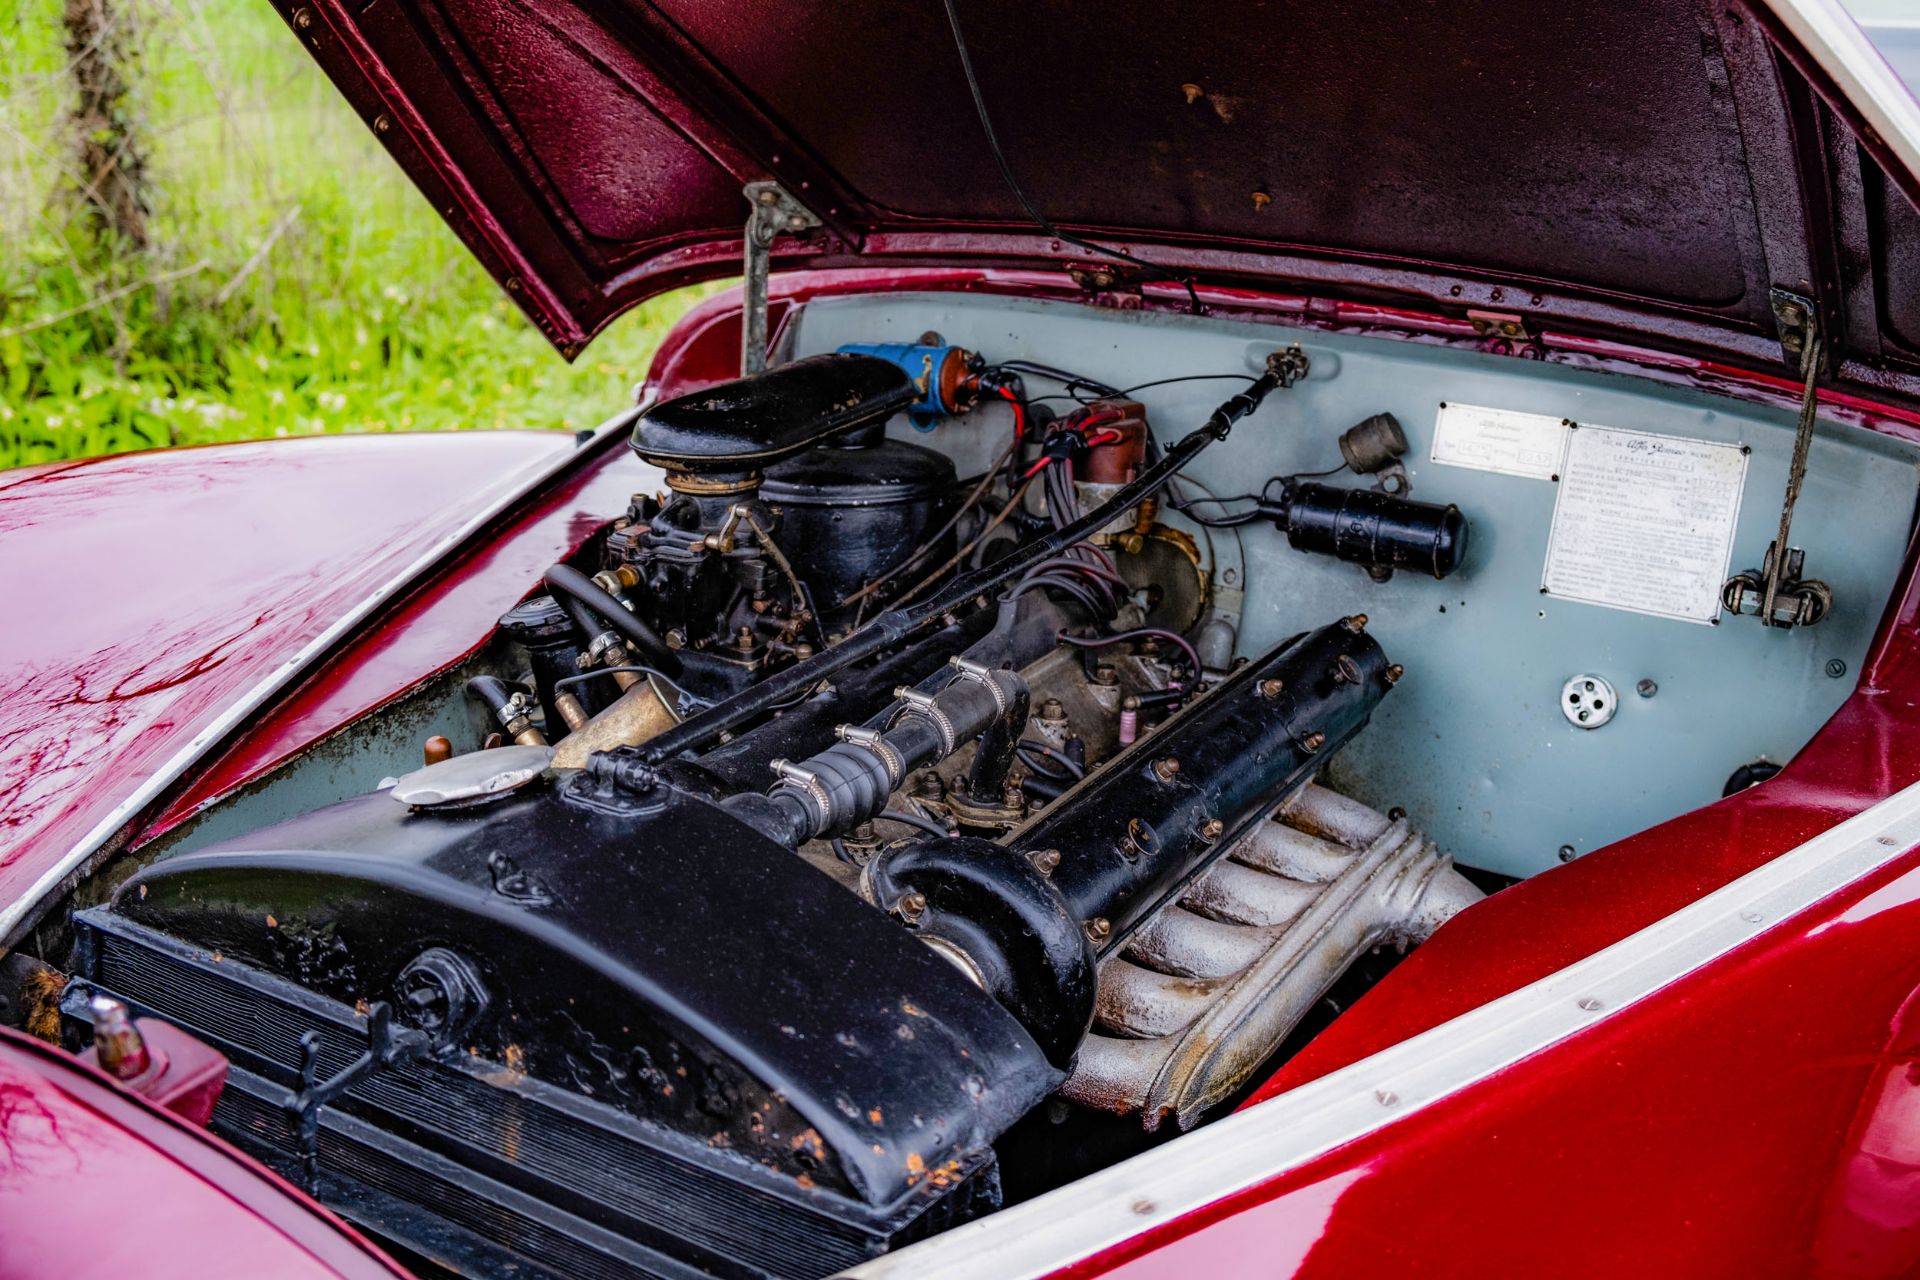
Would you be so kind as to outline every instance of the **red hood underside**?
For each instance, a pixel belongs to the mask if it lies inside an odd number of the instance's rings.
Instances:
[[[1814,294],[1836,323],[1863,271],[1880,270],[1882,305],[1846,317],[1850,350],[1882,361],[1920,327],[1904,283],[1920,283],[1919,222],[1830,110],[1780,52],[1784,38],[1759,0],[1707,7],[1648,0],[1277,5],[1246,1],[1126,10],[959,0],[975,68],[1011,167],[1037,207],[1054,221],[1192,278],[1461,311],[1492,308],[1566,327],[1625,329],[1777,360],[1769,293],[1776,286]],[[1186,290],[1042,234],[1022,212],[985,143],[942,5],[853,0],[824,9],[721,0],[432,0],[403,5],[317,0],[292,11],[294,28],[432,201],[568,356],[626,306],[681,282],[738,271],[745,182],[772,178],[823,220],[821,229],[778,242],[779,265],[820,267],[879,261],[1063,267],[1091,261],[1177,306]]]

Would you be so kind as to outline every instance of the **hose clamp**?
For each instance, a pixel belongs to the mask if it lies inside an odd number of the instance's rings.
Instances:
[[[816,825],[823,827],[831,818],[833,813],[830,797],[824,784],[815,771],[785,759],[777,759],[770,762],[770,767],[782,786],[805,795],[816,811]]]
[[[906,704],[907,711],[918,715],[932,723],[940,735],[942,743],[941,758],[952,754],[958,746],[958,735],[952,722],[938,704],[936,696],[923,693],[908,687],[902,686],[894,690],[895,697]]]
[[[890,789],[899,786],[906,773],[905,762],[897,750],[888,743],[880,731],[851,725],[843,724],[836,727],[835,732],[839,739],[869,751],[880,760],[886,772]]]
[[[1003,716],[1009,711],[1009,701],[1007,693],[995,677],[996,671],[955,654],[948,662],[956,671],[954,683],[965,680],[985,686],[994,702],[997,716]]]

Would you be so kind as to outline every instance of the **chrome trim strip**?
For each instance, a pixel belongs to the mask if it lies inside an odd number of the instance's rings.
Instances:
[[[862,1280],[1034,1279],[1089,1258],[1395,1123],[1615,1015],[1920,845],[1920,784],[1915,784],[1621,941],[1529,985],[1331,1074],[1068,1186],[842,1273]]]
[[[622,411],[600,425],[586,441],[573,440],[556,431],[555,458],[536,460],[516,470],[486,492],[493,497],[480,511],[431,545],[428,550],[334,622],[280,666],[243,693],[104,818],[18,898],[0,907],[0,954],[18,942],[28,920],[38,920],[38,906],[116,834],[135,815],[180,778],[209,748],[218,743],[393,597],[405,589],[535,487],[601,449],[606,436],[623,431],[642,410],[637,408]]]
[[[1794,38],[1829,76],[1910,173],[1920,177],[1920,103],[1882,56],[1861,27],[1838,0],[1767,0],[1768,5]]]

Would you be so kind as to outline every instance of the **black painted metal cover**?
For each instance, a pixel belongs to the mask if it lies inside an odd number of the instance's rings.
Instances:
[[[489,1248],[522,1249],[527,1231],[498,1223],[536,1220],[575,1250],[591,1245],[594,1229],[726,1274],[814,1275],[992,1203],[997,1193],[990,1141],[1055,1088],[1060,1078],[1009,1014],[889,918],[705,801],[663,789],[651,813],[614,815],[563,801],[545,781],[480,809],[420,813],[376,792],[148,869],[125,885],[112,906],[80,915],[79,976],[215,1041],[241,1068],[222,1122],[228,1134],[285,1158],[292,1140],[282,1111],[306,1027],[324,1030],[330,1072],[363,1047],[368,1003],[396,1000],[395,979],[426,948],[453,950],[478,971],[487,1005],[446,1052],[356,1085],[323,1125],[321,1190],[352,1211],[381,1152],[392,1169],[438,1168],[494,1208],[467,1227]],[[420,1238],[409,1224],[423,1212],[441,1231],[450,1209],[424,1204],[398,1174],[359,1216],[398,1239]],[[626,1171],[596,1194],[608,1168]]]

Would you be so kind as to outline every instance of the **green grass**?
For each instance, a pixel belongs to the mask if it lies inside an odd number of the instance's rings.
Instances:
[[[0,467],[158,446],[317,433],[466,428],[576,428],[593,425],[626,404],[660,337],[700,291],[668,295],[627,314],[570,367],[508,302],[326,81],[273,11],[259,0],[121,0],[141,30],[135,113],[148,144],[154,185],[154,252],[140,261],[100,263],[75,241],[61,189],[67,148],[61,133],[68,91],[57,0],[0,0]],[[178,273],[178,277],[90,307],[108,291]],[[282,232],[251,272],[244,266],[284,219]]]

